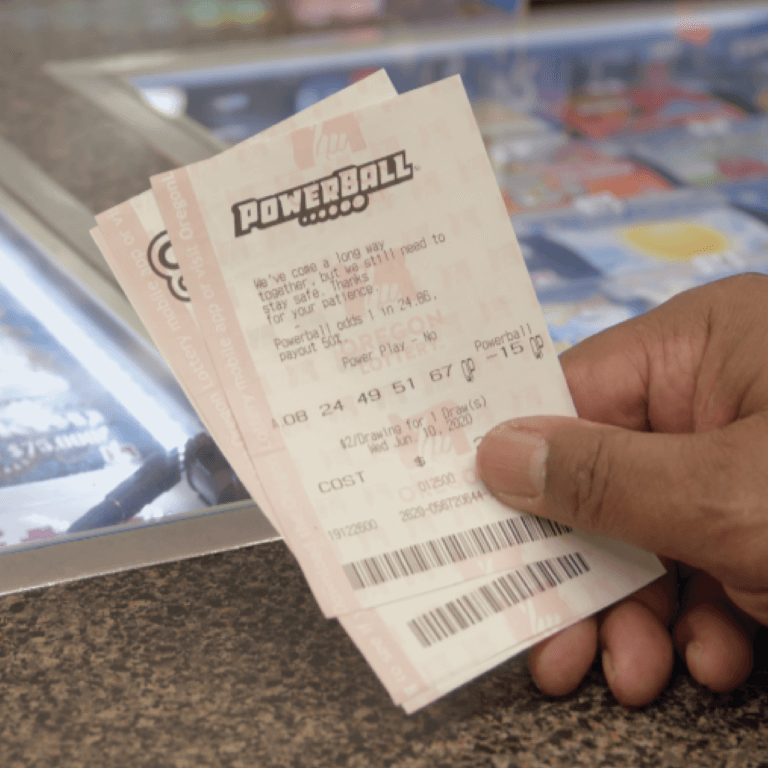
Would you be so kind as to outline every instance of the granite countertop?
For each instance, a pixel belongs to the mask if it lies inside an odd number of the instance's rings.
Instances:
[[[749,682],[729,695],[716,695],[692,683],[680,666],[657,703],[630,711],[616,704],[596,667],[575,694],[555,701],[541,695],[531,681],[524,662],[515,659],[410,718],[396,708],[338,624],[323,619],[293,558],[279,541],[252,548],[0,598],[0,766],[141,766],[186,768],[193,766],[395,766],[399,768],[551,766],[768,766],[768,659],[762,650]],[[154,3],[135,0],[79,0],[75,2],[3,0],[0,30],[0,134],[93,211],[104,209],[144,190],[149,176],[170,167],[168,162],[128,129],[42,73],[44,62],[178,46],[210,45],[220,39],[254,39],[292,31],[281,14],[262,26],[220,31],[165,24],[148,31],[139,20],[117,25],[121,7],[151,9]],[[71,13],[103,5],[98,21],[79,29]],[[174,14],[184,3],[171,1],[167,6]]]

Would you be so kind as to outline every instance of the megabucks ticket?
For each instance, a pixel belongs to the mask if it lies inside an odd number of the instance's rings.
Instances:
[[[474,444],[498,420],[531,413],[573,413],[572,404],[463,90],[456,78],[384,103],[342,114],[231,150],[216,159],[152,179],[204,335],[256,469],[282,528],[325,612],[341,619],[398,704],[412,711],[550,634],[643,586],[663,571],[654,557],[633,549],[591,539],[553,524],[511,512],[491,499],[474,476]]]

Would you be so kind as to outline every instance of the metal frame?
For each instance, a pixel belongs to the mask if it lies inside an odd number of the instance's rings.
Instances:
[[[103,530],[84,538],[66,535],[23,547],[0,551],[0,595],[129,570],[242,548],[279,539],[278,534],[254,504],[245,502],[167,518],[154,522],[112,530]]]
[[[112,272],[89,233],[96,223],[93,213],[50,177],[4,139],[0,138],[0,207],[7,218],[48,254],[68,273],[74,276],[109,309],[145,341],[151,342],[146,330],[119,286]]]
[[[130,79],[137,74],[159,71],[174,71],[178,63],[194,58],[192,54],[171,51],[166,53],[154,53],[105,59],[47,63],[44,68],[46,72],[63,85],[87,99],[116,118],[144,138],[154,148],[177,165],[184,165],[205,159],[225,149],[226,145],[193,120],[184,116],[172,120],[153,109],[130,83]]]

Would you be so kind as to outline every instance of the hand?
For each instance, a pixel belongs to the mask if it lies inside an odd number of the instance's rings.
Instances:
[[[490,491],[505,504],[589,531],[599,532],[660,554],[669,574],[628,599],[532,648],[529,659],[532,677],[546,694],[562,695],[576,688],[601,648],[605,678],[619,702],[629,706],[648,704],[669,682],[676,647],[696,680],[716,691],[727,691],[744,681],[752,667],[752,636],[758,623],[768,625],[768,277],[743,274],[683,293],[652,311],[589,338],[560,357],[580,418],[530,417],[507,422],[487,434],[478,450],[478,472]]]

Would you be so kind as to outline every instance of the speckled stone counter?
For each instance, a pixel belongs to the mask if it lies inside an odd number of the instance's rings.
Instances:
[[[748,684],[721,697],[693,684],[680,667],[656,704],[631,712],[616,704],[596,667],[576,693],[562,700],[548,700],[533,686],[524,663],[514,660],[410,718],[394,705],[338,624],[323,619],[294,561],[281,542],[214,556],[0,598],[0,766],[116,767],[266,766],[395,766],[399,768],[557,766],[701,766],[768,767],[768,664],[762,650]],[[169,163],[123,126],[58,85],[40,70],[45,61],[183,45],[212,44],[220,31],[147,32],[133,25],[91,26],[81,31],[54,20],[65,4],[6,0],[0,8],[39,8],[49,21],[25,32],[6,23],[0,26],[0,134],[93,210],[101,210],[145,189],[148,176],[168,168]],[[289,32],[278,22],[262,29],[226,30],[228,40]]]
[[[546,766],[729,766],[751,768],[768,765],[768,723],[766,719],[766,670],[756,672],[748,684],[728,696],[716,696],[693,685],[681,670],[656,705],[633,712],[617,706],[596,670],[571,697],[555,701],[542,697],[530,680],[525,665],[513,661],[410,718],[396,708],[337,623],[323,619],[295,563],[280,542],[230,553],[0,599],[0,763],[5,768],[20,766],[230,766],[239,768],[296,766],[432,768]]]

